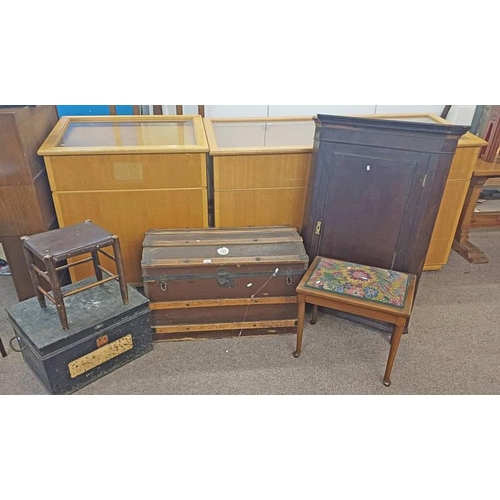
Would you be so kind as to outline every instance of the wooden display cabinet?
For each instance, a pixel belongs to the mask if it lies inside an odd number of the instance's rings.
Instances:
[[[141,267],[142,244],[146,231],[153,229],[208,228],[206,156],[208,148],[201,116],[94,116],[90,117],[62,117],[37,152],[44,157],[60,227],[64,227],[89,219],[120,237],[127,281],[132,284],[142,284]],[[92,265],[72,268],[73,281],[92,275]]]
[[[311,159],[314,130],[314,123],[312,117],[284,118],[204,119],[205,127],[210,149],[210,160],[213,164],[213,189],[210,193],[210,203],[214,205],[214,217],[213,226],[218,227],[272,226],[288,224],[300,230],[304,211]]]

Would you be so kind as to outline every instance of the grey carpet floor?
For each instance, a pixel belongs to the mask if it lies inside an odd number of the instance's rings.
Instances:
[[[388,335],[335,316],[320,313],[318,322],[314,327],[308,324],[305,329],[302,356],[297,360],[292,357],[295,343],[295,335],[250,337],[205,341],[155,343],[153,351],[107,375],[79,391],[76,395],[168,395],[172,394],[199,395],[240,394],[285,395],[303,394],[320,395],[400,395],[467,394],[490,395],[500,393],[500,306],[500,230],[475,230],[470,240],[484,250],[490,259],[488,264],[473,266],[453,251],[448,264],[440,272],[424,272],[410,325],[410,333],[403,337],[392,375],[392,387],[383,387],[382,378],[389,350]],[[12,334],[4,309],[17,301],[11,278],[0,276],[0,333],[9,355],[0,359],[0,394],[21,395],[47,394],[19,354],[10,350],[8,341]]]

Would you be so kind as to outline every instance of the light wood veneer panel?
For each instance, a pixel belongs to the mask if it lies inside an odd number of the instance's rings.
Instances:
[[[141,264],[142,248],[145,232],[150,229],[161,228],[204,228],[208,226],[206,189],[170,190],[110,191],[75,192],[67,193],[53,193],[59,222],[62,227],[78,223],[88,219],[119,236],[124,260],[126,278],[128,282],[138,283],[142,281]],[[92,266],[77,266],[71,277],[79,280],[93,274]]]
[[[206,159],[204,154],[194,154],[120,155],[59,156],[46,157],[46,163],[52,190],[57,191],[116,190],[135,189],[181,188],[198,187],[206,187]]]

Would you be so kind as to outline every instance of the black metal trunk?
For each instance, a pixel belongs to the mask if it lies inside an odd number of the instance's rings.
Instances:
[[[129,303],[124,305],[120,294],[119,285],[115,280],[66,298],[65,303],[69,320],[69,330],[62,330],[55,306],[49,302],[46,308],[41,308],[36,298],[16,304],[6,310],[10,321],[14,329],[24,360],[50,394],[71,394],[125,364],[152,350],[152,337],[148,299],[136,290],[129,286]],[[95,281],[95,278],[89,278],[74,285],[67,286],[62,289],[67,291]]]

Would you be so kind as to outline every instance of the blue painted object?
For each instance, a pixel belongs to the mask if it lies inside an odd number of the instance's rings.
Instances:
[[[98,115],[109,115],[110,113],[108,105],[57,105],[57,111],[59,117],[66,116],[75,116]],[[133,105],[117,105],[116,108],[117,114],[122,115],[133,115]]]

